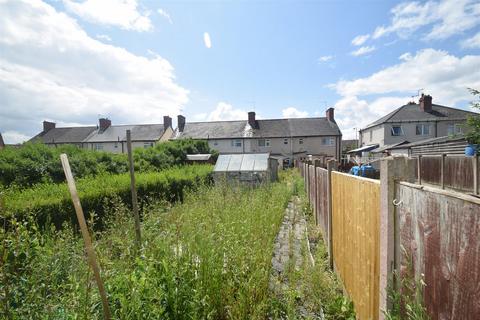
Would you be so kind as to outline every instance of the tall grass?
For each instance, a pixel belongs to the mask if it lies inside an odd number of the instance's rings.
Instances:
[[[111,213],[107,231],[93,233],[112,312],[117,319],[265,319],[271,302],[268,288],[273,244],[284,214],[284,209],[293,192],[292,184],[276,183],[256,189],[232,189],[225,186],[221,187],[204,186],[196,192],[187,194],[182,204],[156,203],[144,208],[144,220],[142,224],[142,246],[139,253],[135,251],[134,230],[130,211],[119,200],[111,199],[104,204]],[[2,229],[1,238],[3,246],[1,270],[2,285],[0,291],[0,316],[18,319],[36,318],[49,319],[92,319],[101,317],[101,303],[91,273],[87,267],[81,241],[75,231],[68,227],[62,230],[40,230],[31,226],[36,222],[30,221],[14,222],[8,232]]]

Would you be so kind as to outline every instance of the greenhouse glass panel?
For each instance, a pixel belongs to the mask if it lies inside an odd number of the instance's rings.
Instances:
[[[255,160],[254,171],[267,171],[268,169],[268,162],[269,154],[255,154]]]
[[[230,155],[219,155],[214,170],[216,172],[223,172],[228,170],[228,166],[230,161]]]
[[[255,154],[245,154],[243,157],[243,161],[241,167],[241,171],[252,171],[254,170],[255,160]]]
[[[242,162],[243,155],[241,154],[234,154],[236,155],[231,155],[230,162],[228,166],[228,170],[226,170],[230,172],[233,171],[240,171],[241,166]]]

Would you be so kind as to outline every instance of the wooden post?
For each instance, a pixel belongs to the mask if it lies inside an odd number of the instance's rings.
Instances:
[[[100,269],[98,265],[95,253],[85,219],[83,211],[77,191],[74,179],[72,174],[67,155],[62,153],[60,157],[62,165],[67,181],[72,200],[74,206],[84,242],[87,253],[89,263],[93,271],[96,282],[98,287],[102,302],[103,308],[104,319],[111,319],[110,311],[106,293],[103,282],[100,275]]]
[[[332,172],[335,168],[335,160],[327,160],[327,168],[328,172],[327,179],[327,184],[328,188],[327,193],[328,198],[327,201],[328,217],[327,221],[328,227],[328,241],[327,246],[328,244],[329,261],[329,265],[332,270],[334,269],[334,265],[333,254],[334,256],[333,247],[333,236],[332,232],[333,228],[332,226],[333,216],[333,210],[332,203],[333,205],[332,186]]]
[[[418,155],[417,171],[418,183],[420,185],[422,184],[421,173],[422,169],[421,164],[422,164],[421,159],[422,159],[422,155]]]
[[[406,157],[389,157],[381,160],[380,177],[380,233],[379,237],[380,243],[380,259],[379,298],[379,315],[380,319],[385,319],[384,311],[388,310],[391,306],[388,305],[388,294],[387,290],[389,283],[392,279],[393,271],[399,267],[400,260],[399,224],[394,204],[395,196],[395,182],[401,180],[411,182],[415,181],[414,159],[410,159]]]
[[[442,154],[441,157],[441,188],[444,189],[445,189],[445,166],[446,154]]]
[[[126,133],[127,139],[127,148],[129,164],[129,168],[131,180],[131,184],[132,204],[133,211],[135,223],[135,232],[137,248],[140,248],[141,244],[141,236],[140,223],[137,196],[135,181],[134,164],[133,159],[131,139],[131,131],[127,129]]]
[[[474,187],[474,193],[475,195],[479,195],[480,191],[479,190],[480,179],[479,166],[479,157],[478,150],[476,154],[473,158],[473,170],[474,184],[473,189]]]

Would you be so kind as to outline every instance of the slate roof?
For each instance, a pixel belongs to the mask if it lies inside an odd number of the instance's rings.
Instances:
[[[156,141],[160,139],[164,132],[164,128],[163,124],[146,124],[142,125],[115,125],[109,126],[104,132],[100,132],[98,128],[85,142],[105,142],[126,141],[126,130],[131,130],[132,141]]]
[[[35,136],[29,141],[40,141],[44,143],[81,143],[91,135],[97,128],[96,126],[87,126],[85,127],[72,127],[54,128],[46,132],[42,132]]]
[[[175,137],[202,139],[225,139],[250,137],[259,138],[276,138],[291,137],[326,136],[342,135],[336,123],[328,121],[325,117],[318,117],[316,118],[302,118],[257,120],[257,128],[251,128],[247,120],[237,121],[194,122],[187,122],[182,133],[176,132]]]
[[[425,145],[436,144],[458,141],[465,141],[465,137],[462,135],[457,135],[453,136],[446,136],[431,138],[426,139],[410,143],[405,144],[398,146],[393,146],[388,149],[407,149],[413,147]]]
[[[425,112],[421,110],[419,104],[407,104],[397,109],[383,117],[368,125],[362,130],[386,123],[393,123],[409,121],[423,121],[446,120],[465,120],[468,116],[479,115],[476,113],[455,108],[432,104],[432,112]]]

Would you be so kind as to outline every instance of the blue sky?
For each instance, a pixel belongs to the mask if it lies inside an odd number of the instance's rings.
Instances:
[[[307,116],[323,116],[326,107],[335,106],[337,120],[346,138],[353,138],[355,130],[411,100],[419,89],[432,95],[435,103],[468,109],[471,97],[466,87],[480,88],[480,5],[479,1],[453,0],[419,2],[402,1],[187,1],[84,0],[42,1],[0,1],[0,131],[8,143],[20,142],[40,132],[42,120],[56,121],[59,126],[95,124],[99,115],[110,117],[113,123],[161,123],[163,115],[185,114],[188,121],[223,120],[246,118],[246,112],[254,109],[261,118],[273,118]],[[207,33],[211,43],[204,41]]]

